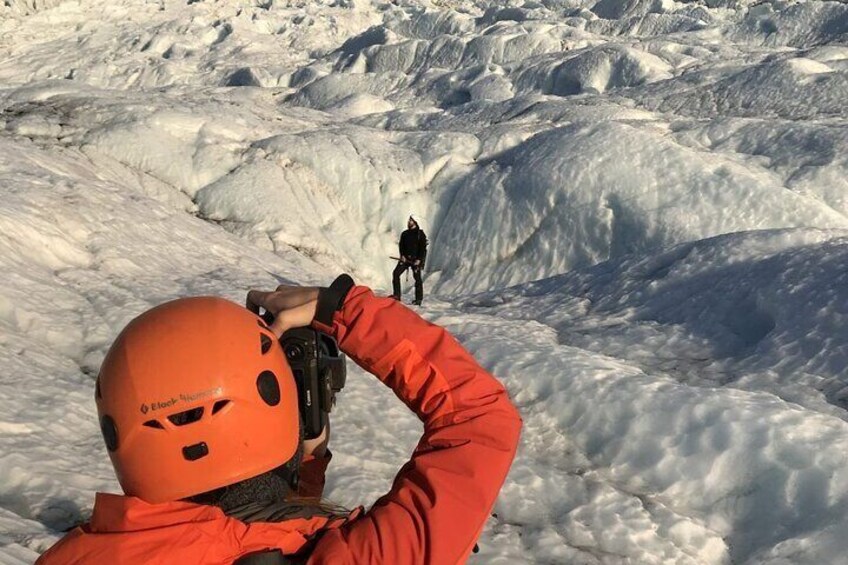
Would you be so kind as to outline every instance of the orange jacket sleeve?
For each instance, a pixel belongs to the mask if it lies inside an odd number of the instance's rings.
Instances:
[[[514,457],[522,423],[503,386],[476,363],[446,330],[429,323],[395,300],[376,298],[368,288],[356,287],[351,290],[341,310],[335,314],[332,328],[316,325],[336,337],[342,350],[363,368],[377,376],[424,422],[424,432],[411,458],[397,474],[392,489],[375,503],[371,510],[340,529],[326,532],[318,543],[308,563],[423,563],[442,565],[464,562],[470,553],[491,510]]]

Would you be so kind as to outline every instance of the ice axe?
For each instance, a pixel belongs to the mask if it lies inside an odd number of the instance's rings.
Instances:
[[[409,267],[416,267],[411,263],[400,257],[390,256],[389,255],[390,259],[396,260],[401,263],[405,265],[406,265],[407,269],[405,269],[406,275],[406,280],[408,283],[409,271]]]

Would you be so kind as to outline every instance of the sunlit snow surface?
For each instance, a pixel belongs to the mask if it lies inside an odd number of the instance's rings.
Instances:
[[[287,283],[324,284],[342,270],[386,293],[398,234],[412,211],[430,235],[425,316],[449,328],[509,389],[525,420],[522,446],[472,562],[611,564],[848,563],[848,165],[848,3],[718,0],[411,1],[6,0],[0,12],[0,565],[27,563],[90,513],[95,490],[118,490],[93,414],[93,378],[112,339],[128,320],[151,306],[180,295],[217,294],[240,301],[247,289]],[[421,427],[390,392],[355,368],[335,415],[328,497],[347,506],[368,505],[384,492],[416,443]]]

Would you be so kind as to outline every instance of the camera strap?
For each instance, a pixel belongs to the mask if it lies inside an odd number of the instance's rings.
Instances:
[[[340,310],[348,293],[355,285],[353,278],[346,274],[342,274],[333,281],[330,286],[319,290],[318,301],[314,320],[326,327],[332,328],[334,312]]]

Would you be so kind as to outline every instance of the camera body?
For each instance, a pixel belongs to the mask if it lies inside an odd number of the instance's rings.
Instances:
[[[303,425],[305,439],[313,439],[320,436],[328,420],[328,415],[335,404],[337,393],[342,390],[346,382],[346,360],[337,343],[331,336],[306,327],[292,329],[285,332],[279,340],[290,366],[297,386],[300,412]]]

